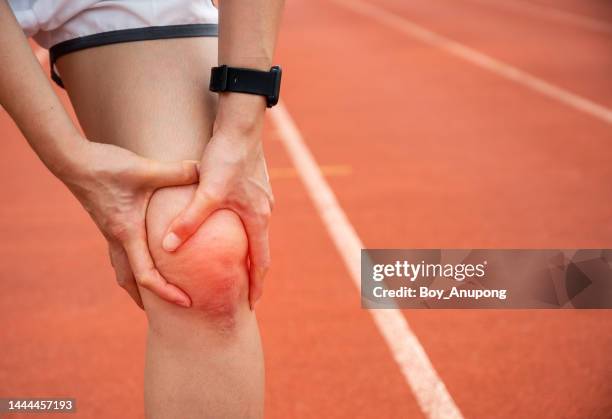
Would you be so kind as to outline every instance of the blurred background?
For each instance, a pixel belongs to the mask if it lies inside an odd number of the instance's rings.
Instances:
[[[354,267],[360,245],[370,248],[612,248],[612,1],[603,0],[287,0],[276,60],[284,69],[282,105],[271,112],[264,140],[276,201],[272,227],[273,264],[259,311],[267,368],[266,418],[612,418],[612,313],[607,310],[514,311],[472,310],[391,310],[379,315],[361,309]],[[142,374],[146,322],[144,316],[115,283],[104,240],[74,197],[43,167],[4,111],[0,111],[0,190],[0,282],[0,396],[77,398],[78,418],[143,417]],[[34,47],[43,66],[49,65],[44,51]]]

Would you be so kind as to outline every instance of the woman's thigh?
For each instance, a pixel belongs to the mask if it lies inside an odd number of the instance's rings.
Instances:
[[[199,159],[211,134],[216,107],[216,98],[208,89],[210,68],[217,64],[217,38],[205,37],[133,42],[109,45],[78,51],[62,57],[58,60],[57,66],[85,134],[90,140],[122,146],[143,156],[163,160]]]
[[[58,62],[59,70],[85,134],[90,140],[118,145],[146,157],[162,160],[200,159],[205,145],[210,138],[216,109],[216,98],[208,89],[210,68],[216,64],[217,50],[217,38],[184,38],[178,39],[118,44],[84,50],[62,57]],[[212,253],[206,249],[190,249],[194,246],[209,243],[211,235],[221,239],[220,229],[226,232],[226,240],[229,247],[243,248],[245,239],[242,224],[236,215],[227,211],[219,211],[217,215],[208,219],[190,241],[190,246],[184,245],[174,256],[161,250],[161,239],[177,209],[177,202],[187,203],[196,186],[164,188],[153,195],[147,214],[147,227],[151,253],[161,274],[190,294],[195,307],[208,307],[210,302],[193,291],[209,286],[220,288],[219,279],[199,276],[199,267],[194,265],[211,266],[215,261],[203,261],[196,257],[192,258],[187,254]],[[246,287],[247,279],[245,256],[236,257],[238,273],[232,280],[234,284],[231,293],[236,301],[227,301],[233,315],[236,306],[247,307]],[[178,308],[153,297],[151,293],[141,290],[149,316],[166,319],[178,312]],[[195,280],[205,282],[198,285]]]

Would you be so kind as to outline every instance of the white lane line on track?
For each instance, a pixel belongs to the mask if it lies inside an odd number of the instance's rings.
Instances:
[[[360,251],[363,247],[362,242],[339,204],[333,192],[323,176],[313,156],[304,141],[297,127],[283,104],[279,103],[270,113],[282,141],[298,173],[317,209],[356,286],[360,290]],[[411,329],[402,313],[397,309],[379,309],[369,311],[391,351],[393,357],[413,392],[420,407],[426,416],[431,419],[461,419],[462,415],[431,363],[424,349]]]
[[[520,12],[548,20],[575,26],[580,28],[602,33],[612,34],[612,24],[602,20],[581,15],[558,9],[553,7],[531,2],[520,0],[506,1],[502,2],[495,0],[470,0],[478,3],[488,5],[492,7],[504,8]]]
[[[464,45],[451,39],[429,30],[405,18],[394,14],[370,3],[360,0],[333,0],[333,2],[343,7],[363,16],[368,19],[372,19],[382,24],[421,41],[445,51],[500,76],[513,81],[568,106],[597,118],[612,125],[612,110],[560,87],[556,86],[526,72]]]

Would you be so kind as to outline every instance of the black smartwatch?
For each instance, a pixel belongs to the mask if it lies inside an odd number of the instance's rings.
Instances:
[[[265,71],[243,68],[229,67],[226,65],[211,68],[210,90],[214,92],[235,92],[259,95],[266,97],[267,107],[271,107],[277,104],[279,99],[282,70],[279,66],[273,66],[269,71]]]

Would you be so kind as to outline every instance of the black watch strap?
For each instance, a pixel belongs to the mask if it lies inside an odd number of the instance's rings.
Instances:
[[[266,97],[267,107],[271,107],[277,104],[279,98],[281,77],[282,73],[280,66],[273,66],[269,71],[265,71],[243,68],[229,67],[226,65],[211,68],[210,90],[216,92],[235,92],[261,95]]]

